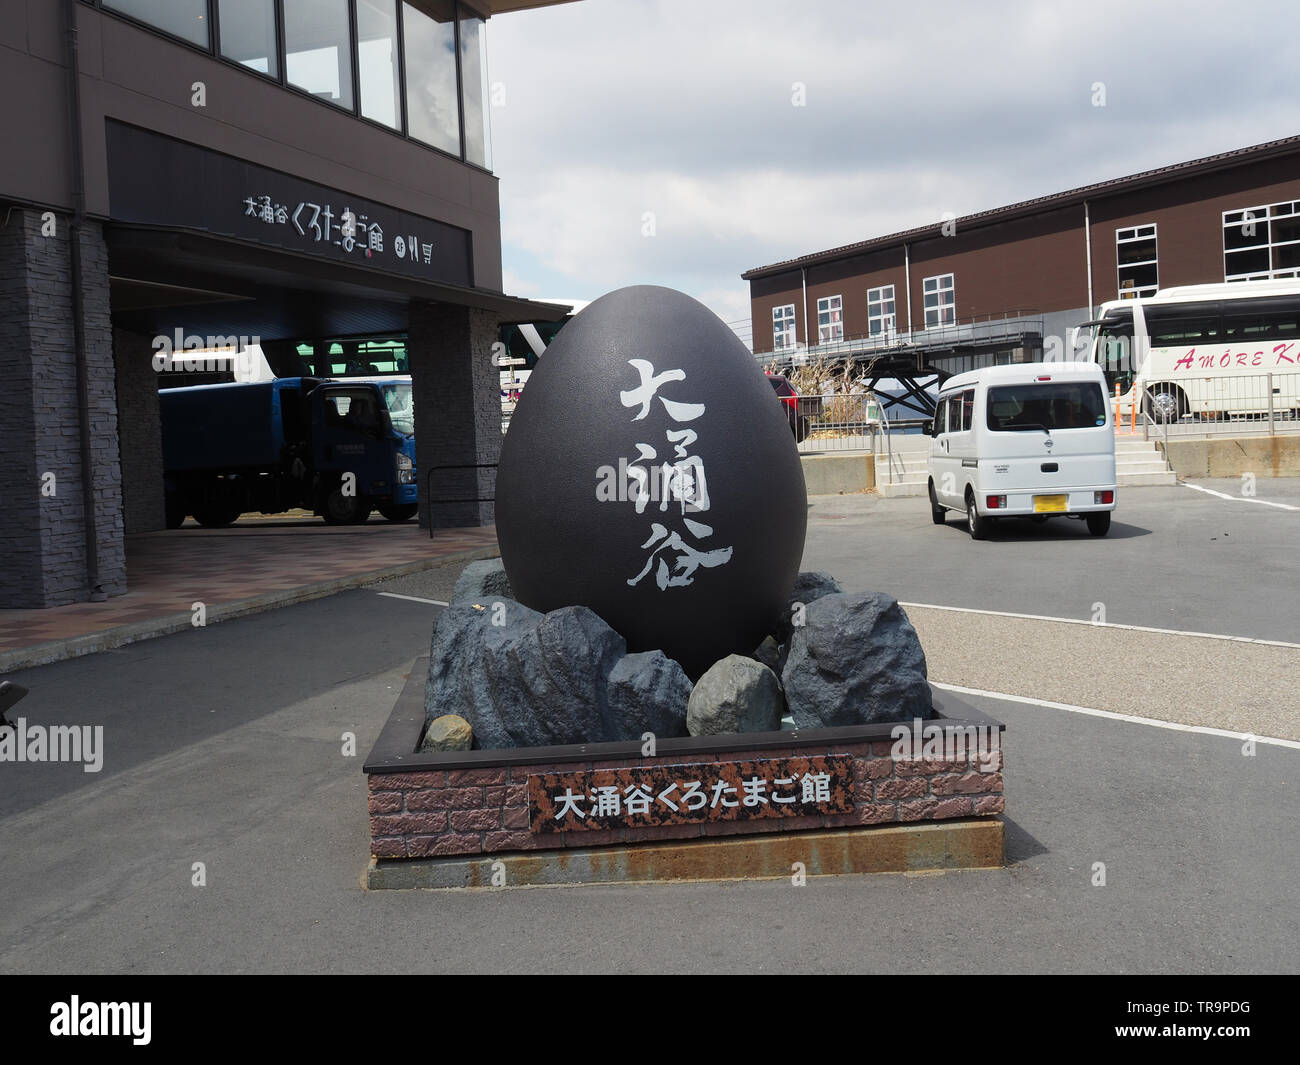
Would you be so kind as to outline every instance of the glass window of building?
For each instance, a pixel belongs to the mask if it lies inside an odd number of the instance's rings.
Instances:
[[[485,22],[479,17],[467,17],[460,20],[461,63],[464,104],[466,160],[490,170],[492,166],[491,140],[489,110],[490,103]]]
[[[278,52],[274,0],[218,0],[220,53],[223,57],[234,60],[252,69],[275,78],[279,76]]]
[[[395,129],[400,128],[399,79],[397,19],[396,0],[357,0],[358,64],[361,115]]]
[[[348,0],[283,0],[286,65],[286,77],[289,83],[314,95],[349,110],[353,109],[351,38]]]
[[[1119,298],[1135,298],[1153,295],[1158,287],[1157,228],[1155,224],[1116,229],[1116,246],[1118,289]]]
[[[404,55],[409,136],[459,157],[461,149],[459,107],[457,93],[454,3],[448,1],[429,6],[438,16],[432,17],[403,2]]]
[[[888,285],[870,289],[867,294],[868,312],[868,335],[874,337],[892,338],[896,328],[896,311],[894,285]]]
[[[207,0],[104,0],[105,7],[131,16],[181,38],[206,48],[210,46],[210,26],[207,17]]]
[[[773,334],[774,350],[778,351],[787,350],[793,348],[796,342],[795,325],[795,308],[793,304],[773,307]]]
[[[923,279],[923,300],[926,329],[956,324],[955,305],[955,290],[954,275],[950,273]]]
[[[819,343],[835,342],[843,339],[842,296],[837,295],[818,299],[818,308]]]
[[[1300,201],[1291,201],[1222,213],[1225,281],[1288,278],[1300,276]]]

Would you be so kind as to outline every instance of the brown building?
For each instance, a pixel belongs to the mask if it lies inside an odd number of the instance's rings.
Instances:
[[[1152,293],[1160,286],[1300,276],[1300,137],[1290,137],[818,252],[744,272],[751,289],[754,353],[782,356],[803,352],[863,358],[886,353],[946,372],[1070,352],[1079,327],[1103,301]]]
[[[330,375],[345,353],[380,337],[395,365],[413,377],[417,467],[494,463],[501,444],[499,381],[491,350],[503,322],[555,320],[566,310],[516,299],[502,292],[498,183],[492,168],[484,24],[493,16],[562,0],[0,0],[0,94],[6,102],[6,150],[0,154],[0,490],[0,608],[49,606],[122,594],[127,588],[123,535],[164,526],[164,488],[155,355],[160,337],[255,338],[277,376]],[[434,522],[475,524],[492,520],[490,503],[435,513]],[[422,523],[431,518],[421,490]]]

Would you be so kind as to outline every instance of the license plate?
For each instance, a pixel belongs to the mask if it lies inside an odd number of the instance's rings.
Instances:
[[[1068,508],[1068,495],[1035,495],[1034,500],[1034,509],[1036,513],[1049,512],[1065,512]]]

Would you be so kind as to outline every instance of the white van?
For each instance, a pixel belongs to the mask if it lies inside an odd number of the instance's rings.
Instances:
[[[941,384],[934,421],[929,424],[929,496],[934,524],[944,524],[948,510],[964,511],[971,538],[983,539],[991,519],[1004,516],[1027,516],[1042,522],[1055,515],[1084,519],[1092,536],[1104,536],[1109,529],[1117,488],[1114,428],[1101,367],[1091,362],[1053,362],[991,367],[954,376]]]

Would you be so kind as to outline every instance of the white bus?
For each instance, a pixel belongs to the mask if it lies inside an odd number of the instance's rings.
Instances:
[[[1280,417],[1300,417],[1300,280],[1289,280],[1233,282],[1165,288],[1150,297],[1109,301],[1102,305],[1099,319],[1088,324],[1094,328],[1090,359],[1102,366],[1112,396],[1118,382],[1122,391],[1121,410],[1126,413],[1139,398],[1147,414],[1155,421],[1175,422],[1187,416],[1214,417],[1265,415],[1270,408],[1268,374],[1272,374],[1271,408]]]

